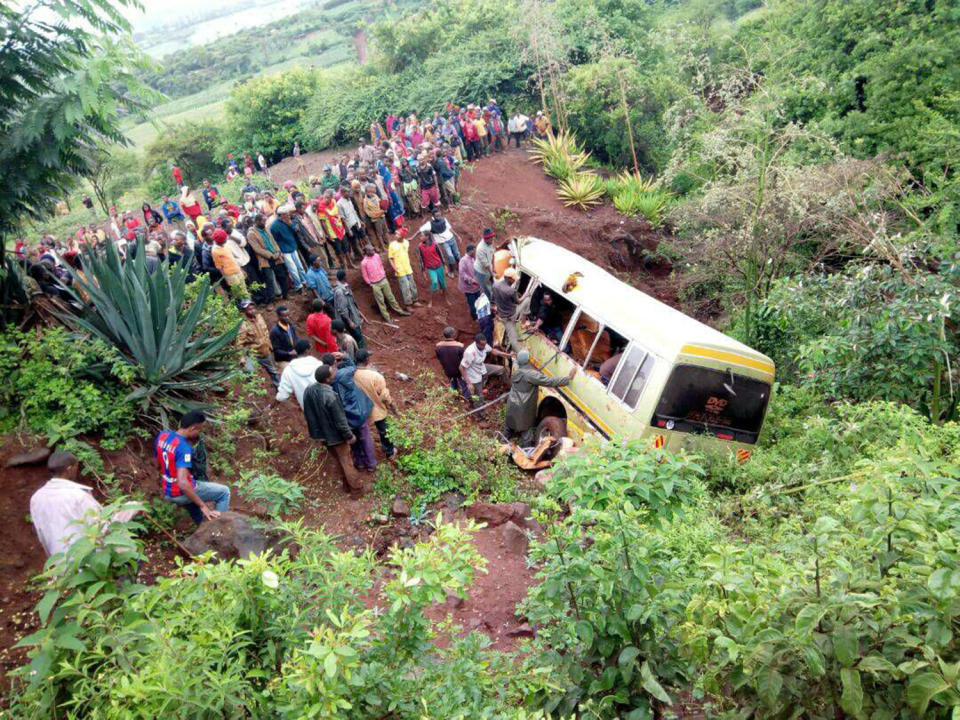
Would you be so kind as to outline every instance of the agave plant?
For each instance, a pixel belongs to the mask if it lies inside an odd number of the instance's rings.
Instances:
[[[63,321],[74,329],[87,332],[115,347],[133,369],[132,390],[127,399],[138,403],[142,414],[150,421],[167,424],[170,412],[180,413],[205,404],[199,401],[203,393],[218,390],[237,372],[238,364],[230,348],[237,335],[239,321],[222,334],[214,335],[212,319],[205,310],[211,290],[206,275],[195,281],[201,285],[192,304],[185,304],[187,269],[180,264],[163,263],[151,274],[147,270],[143,251],[123,264],[114,245],[108,243],[103,255],[89,249],[84,252],[82,273],[75,277],[74,299],[83,309],[83,315],[65,315]]]
[[[659,182],[653,178],[646,179],[638,171],[631,172],[625,170],[615,177],[612,177],[604,181],[605,194],[612,199],[615,199],[622,194],[627,193],[649,193],[659,190]]]
[[[533,139],[529,153],[533,161],[543,164],[548,158],[558,156],[572,156],[582,153],[582,150],[572,134],[561,131],[543,138],[537,138]]]
[[[557,194],[566,206],[579,208],[585,210],[599,202],[603,195],[604,191],[603,183],[600,177],[590,172],[576,172],[566,179],[559,182]]]
[[[564,181],[568,179],[580,170],[586,160],[586,156],[580,155],[569,156],[567,155],[559,155],[559,156],[548,158],[544,164],[544,171],[550,176],[559,181]]]
[[[655,228],[662,224],[664,212],[670,201],[670,193],[666,191],[657,189],[646,191],[637,189],[632,186],[624,189],[613,199],[613,203],[617,210],[623,214],[631,217],[639,215],[645,218]]]

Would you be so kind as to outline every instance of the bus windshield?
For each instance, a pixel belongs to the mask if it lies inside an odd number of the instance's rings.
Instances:
[[[730,368],[724,371],[689,365],[679,365],[673,370],[661,396],[651,422],[656,427],[683,432],[708,433],[719,438],[747,443],[755,443],[761,429],[771,389],[770,383],[736,374]]]

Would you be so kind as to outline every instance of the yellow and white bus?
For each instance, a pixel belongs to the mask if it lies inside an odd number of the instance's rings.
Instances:
[[[603,436],[650,437],[652,445],[674,451],[684,448],[703,449],[720,444],[737,450],[739,458],[746,459],[761,430],[771,393],[775,369],[770,358],[632,287],[577,254],[550,242],[523,236],[512,241],[511,248],[520,278],[518,292],[527,299],[520,306],[533,318],[540,312],[552,326],[530,333],[521,330],[520,339],[530,351],[532,364],[550,376],[568,375],[574,365],[579,369],[569,386],[554,389],[541,388],[537,405],[541,432],[565,432],[577,441],[592,432]],[[551,294],[553,309],[542,313],[544,294]],[[547,337],[560,338],[558,345]]]

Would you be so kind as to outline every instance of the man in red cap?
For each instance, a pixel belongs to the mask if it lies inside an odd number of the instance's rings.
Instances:
[[[247,298],[249,294],[245,281],[244,273],[226,244],[228,236],[225,230],[218,228],[213,232],[214,247],[211,251],[211,257],[215,266],[219,270],[230,290],[231,295],[236,299]]]

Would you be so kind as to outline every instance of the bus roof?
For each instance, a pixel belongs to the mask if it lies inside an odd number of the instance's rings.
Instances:
[[[605,270],[561,246],[532,237],[521,237],[516,240],[519,268],[537,277],[554,291],[580,307],[596,320],[612,328],[629,339],[635,339],[655,354],[672,361],[691,346],[709,351],[721,351],[716,354],[731,353],[756,361],[755,367],[765,369],[764,374],[773,375],[773,363],[769,358],[738,341],[696,320],[623,282]],[[576,286],[568,292],[562,292],[563,287],[572,273],[580,273]]]

